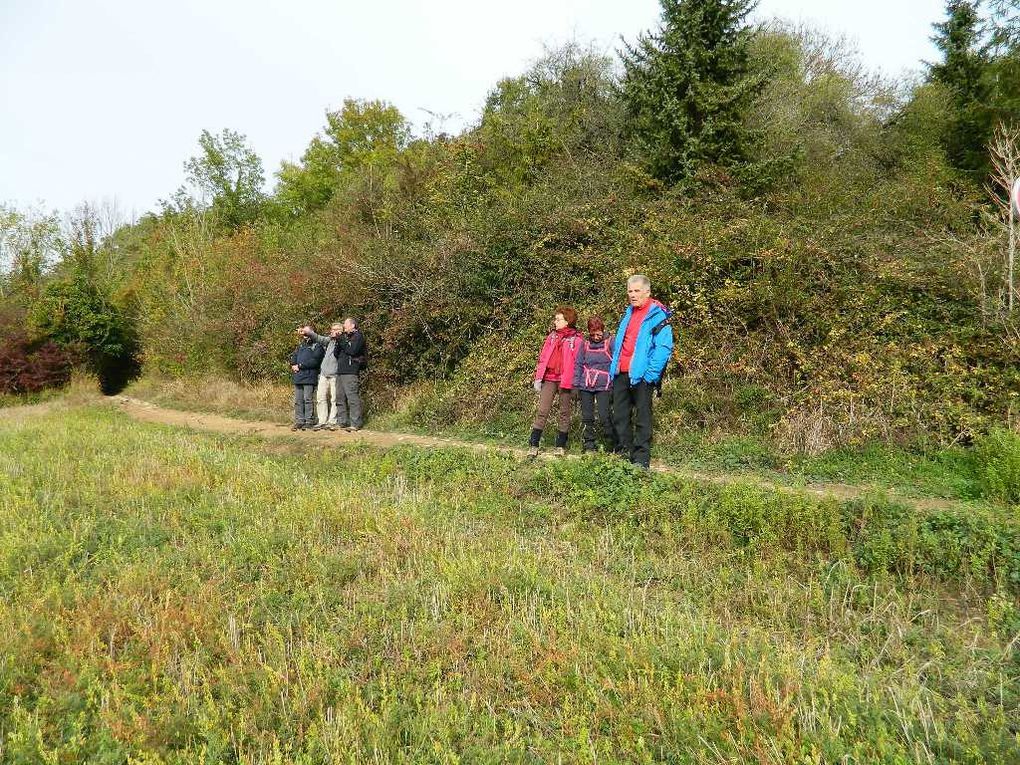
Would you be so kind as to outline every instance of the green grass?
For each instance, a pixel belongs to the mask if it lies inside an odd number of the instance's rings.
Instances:
[[[664,476],[641,476],[613,460],[527,465],[508,457],[443,450],[316,449],[218,437],[134,423],[114,411],[95,406],[0,426],[0,762],[818,762],[1017,762],[1020,720],[1016,645],[1020,559],[1016,520],[1005,513],[915,515],[883,502],[823,503],[744,486],[715,489]]]

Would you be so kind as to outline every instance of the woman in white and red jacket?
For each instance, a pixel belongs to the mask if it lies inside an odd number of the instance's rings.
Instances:
[[[570,306],[558,306],[554,313],[554,329],[546,338],[536,366],[533,385],[539,396],[538,408],[530,438],[529,456],[537,456],[543,432],[555,398],[559,393],[559,418],[555,452],[560,455],[565,453],[571,414],[573,380],[576,355],[581,345],[582,335],[576,330],[577,312]]]

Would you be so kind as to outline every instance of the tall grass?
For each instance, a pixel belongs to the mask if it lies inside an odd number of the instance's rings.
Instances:
[[[935,566],[924,535],[943,540],[946,516],[911,519],[886,503],[820,503],[745,487],[710,489],[667,477],[642,477],[613,461],[527,466],[505,456],[353,446],[324,453],[134,424],[115,412],[95,407],[0,424],[0,760],[7,762],[912,762],[1016,762],[1020,711],[1014,636],[1020,628],[1009,557],[1015,526],[1007,516],[983,518],[961,549],[962,562]],[[984,523],[999,543],[977,535]],[[905,528],[916,536],[901,547]]]

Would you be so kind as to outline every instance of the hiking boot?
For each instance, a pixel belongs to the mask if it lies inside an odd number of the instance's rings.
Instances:
[[[559,446],[555,447],[554,454],[558,457],[562,457],[566,455],[566,451],[565,447]]]
[[[334,424],[328,424],[324,426],[326,430],[331,431],[335,431],[339,428]]]
[[[303,426],[302,426],[298,424],[293,424],[290,428],[291,431],[297,431],[303,429]]]
[[[528,458],[534,459],[538,457],[539,451],[539,446],[531,446],[528,450],[527,454]]]
[[[311,427],[312,432],[313,431],[319,431],[324,430],[326,426],[322,424],[317,424]]]

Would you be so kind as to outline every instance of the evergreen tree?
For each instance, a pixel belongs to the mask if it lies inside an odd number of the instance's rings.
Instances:
[[[703,161],[733,167],[744,160],[743,114],[760,83],[749,75],[749,45],[753,31],[745,22],[756,4],[755,0],[661,0],[662,13],[659,31],[640,36],[635,46],[627,44],[622,56],[625,72],[621,93],[627,110],[627,134],[653,175],[672,184],[691,176]]]
[[[990,4],[990,42],[992,58],[987,78],[993,124],[1002,124],[1020,123],[1020,0],[992,0]]]
[[[950,128],[944,140],[947,156],[953,166],[981,180],[988,171],[988,160],[985,148],[993,127],[989,106],[989,58],[983,42],[982,20],[979,11],[980,0],[948,0],[946,7],[946,20],[932,25],[937,33],[931,38],[943,55],[942,61],[929,66],[929,78],[947,87],[952,92],[955,113],[950,121]]]

